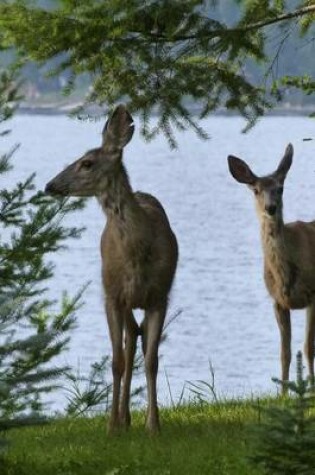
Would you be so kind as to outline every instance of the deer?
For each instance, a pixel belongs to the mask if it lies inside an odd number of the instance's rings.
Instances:
[[[257,212],[260,223],[261,238],[264,262],[264,279],[267,290],[274,301],[274,310],[280,333],[281,349],[282,391],[285,395],[288,386],[291,357],[291,310],[306,308],[306,331],[304,349],[307,363],[310,382],[314,386],[314,348],[315,326],[315,221],[309,222],[298,221],[285,224],[283,220],[283,192],[285,179],[293,161],[293,147],[290,143],[286,148],[284,155],[275,171],[269,175],[260,177],[254,174],[249,166],[242,160],[232,155],[228,155],[228,164],[231,175],[239,182],[248,186],[254,194]]]
[[[133,192],[126,169],[122,161],[124,148],[132,138],[135,127],[133,119],[125,105],[120,104],[114,110],[105,124],[102,134],[102,145],[98,148],[90,150],[67,167],[47,184],[45,190],[47,194],[65,197],[96,197],[106,216],[106,223],[101,239],[102,280],[105,297],[105,306],[112,350],[112,366],[113,388],[111,411],[108,424],[109,435],[131,425],[130,402],[130,389],[138,336],[141,336],[142,348],[144,359],[148,403],[145,427],[152,434],[159,432],[160,426],[157,396],[158,350],[168,305],[169,295],[175,275],[178,257],[178,249],[177,240],[164,209],[160,202],[151,194],[140,192]],[[144,317],[140,325],[132,313],[134,309],[144,310]]]

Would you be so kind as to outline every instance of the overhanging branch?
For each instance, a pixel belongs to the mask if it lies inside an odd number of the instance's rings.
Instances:
[[[242,31],[249,31],[263,28],[267,26],[296,18],[310,14],[315,13],[315,5],[311,5],[291,12],[285,13],[281,15],[254,23],[243,27],[235,30]]]
[[[269,18],[247,25],[241,27],[231,28],[224,28],[207,32],[202,35],[194,34],[196,35],[176,35],[171,38],[167,38],[162,34],[155,33],[151,33],[150,37],[151,36],[160,41],[173,42],[189,40],[194,39],[201,36],[204,38],[214,38],[223,36],[228,33],[243,33],[260,29],[273,24],[279,23],[301,17],[310,14],[315,14],[315,5],[311,5],[297,10],[279,15],[275,17]]]
[[[136,28],[119,37],[109,35],[104,37],[104,41],[110,41],[114,43],[135,42],[142,43],[143,39],[155,42],[168,43],[174,43],[191,40],[202,39],[215,39],[223,37],[226,35],[240,34],[265,28],[268,26],[308,15],[315,14],[315,4],[309,6],[303,7],[299,9],[276,16],[264,19],[250,24],[232,28],[227,28],[223,27],[201,32],[196,31],[193,35],[184,35],[176,34],[168,36],[161,31],[155,29],[151,30],[139,28]],[[95,18],[91,19],[85,18],[84,19],[73,16],[62,17],[71,23],[73,26],[93,22],[94,28],[103,24],[102,19],[96,20]],[[38,8],[32,8],[32,13],[41,13],[40,21],[59,20],[59,11],[44,11]],[[11,7],[8,5],[0,7],[0,12],[4,14],[0,21],[5,27],[10,21],[10,11]]]

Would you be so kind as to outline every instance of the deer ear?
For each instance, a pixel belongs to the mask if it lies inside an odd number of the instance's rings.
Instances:
[[[253,173],[248,165],[242,160],[234,156],[230,155],[228,157],[228,164],[231,175],[239,182],[249,185],[254,185],[257,180],[257,176]]]
[[[285,153],[275,173],[278,176],[284,180],[292,164],[294,150],[292,145],[290,142],[286,148]]]
[[[103,147],[115,148],[121,150],[124,148],[131,139],[134,132],[134,122],[132,117],[124,105],[120,104],[122,105],[117,106],[111,116],[107,121],[105,125],[102,133],[103,139]]]

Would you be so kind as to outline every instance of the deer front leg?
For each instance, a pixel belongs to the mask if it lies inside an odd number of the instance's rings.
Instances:
[[[158,407],[157,402],[157,384],[158,362],[158,349],[161,337],[164,322],[166,313],[166,304],[157,309],[147,310],[145,313],[145,319],[142,325],[142,336],[144,355],[147,386],[148,402],[146,425],[147,430],[152,433],[158,432],[160,428]]]
[[[305,340],[304,351],[306,358],[308,366],[309,376],[311,384],[314,385],[314,356],[315,322],[315,302],[313,302],[307,309],[306,332],[306,336]]]
[[[111,412],[108,428],[108,432],[112,433],[119,428],[119,400],[120,396],[121,380],[124,370],[124,357],[122,344],[123,328],[123,313],[114,305],[110,302],[106,302],[106,312],[112,347],[112,363],[113,385],[113,392]]]
[[[289,371],[291,360],[291,326],[290,311],[281,307],[278,303],[275,303],[274,308],[276,317],[280,332],[281,346],[281,354],[282,376],[282,381],[289,381]],[[287,389],[284,385],[281,392],[286,393]]]
[[[134,358],[136,351],[137,339],[139,332],[139,328],[137,323],[131,311],[131,314],[126,313],[125,318],[125,368],[123,379],[123,387],[120,408],[119,414],[120,424],[126,428],[130,426],[131,421],[129,405],[130,397],[130,391],[132,376]]]

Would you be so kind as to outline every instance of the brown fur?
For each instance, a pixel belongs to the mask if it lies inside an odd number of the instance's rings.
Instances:
[[[292,223],[284,224],[282,212],[282,191],[285,178],[292,162],[293,152],[293,146],[289,145],[275,173],[266,177],[257,177],[251,170],[246,163],[236,157],[230,156],[228,160],[231,174],[238,181],[246,184],[255,192],[257,212],[261,223],[261,234],[264,257],[264,277],[267,289],[274,301],[275,312],[280,331],[281,343],[282,378],[284,381],[288,380],[291,357],[291,333],[290,310],[307,308],[307,320],[305,350],[311,380],[314,381],[314,348],[315,326],[315,221],[306,223],[299,221]]]
[[[104,264],[102,274],[107,297],[130,310],[137,308],[146,309],[154,306],[165,299],[171,287],[177,260],[177,246],[175,237],[171,229],[165,212],[160,203],[151,195],[138,192],[131,195],[123,209],[124,219],[114,213],[110,215],[105,229],[102,235],[101,246],[102,260]]]
[[[128,427],[130,423],[129,398],[134,356],[136,349],[137,336],[141,333],[148,390],[148,403],[147,428],[152,432],[159,430],[156,383],[158,364],[158,349],[166,312],[169,294],[175,273],[178,254],[176,237],[172,231],[165,211],[157,199],[148,194],[139,192],[133,193],[122,160],[122,150],[132,137],[134,127],[132,118],[124,106],[118,106],[104,128],[102,147],[88,152],[53,179],[46,187],[46,192],[68,196],[96,196],[100,203],[107,217],[107,223],[101,238],[102,276],[106,299],[106,311],[113,351],[113,402],[108,430],[113,431],[120,427]],[[145,316],[140,329],[131,311],[138,308],[145,310]]]
[[[270,294],[281,307],[288,309],[301,309],[311,305],[315,295],[315,254],[314,250],[315,236],[315,221],[309,223],[299,222],[284,224],[279,222],[279,229],[273,235],[273,227],[271,221],[267,219],[262,224],[262,240],[264,253],[265,283]]]

